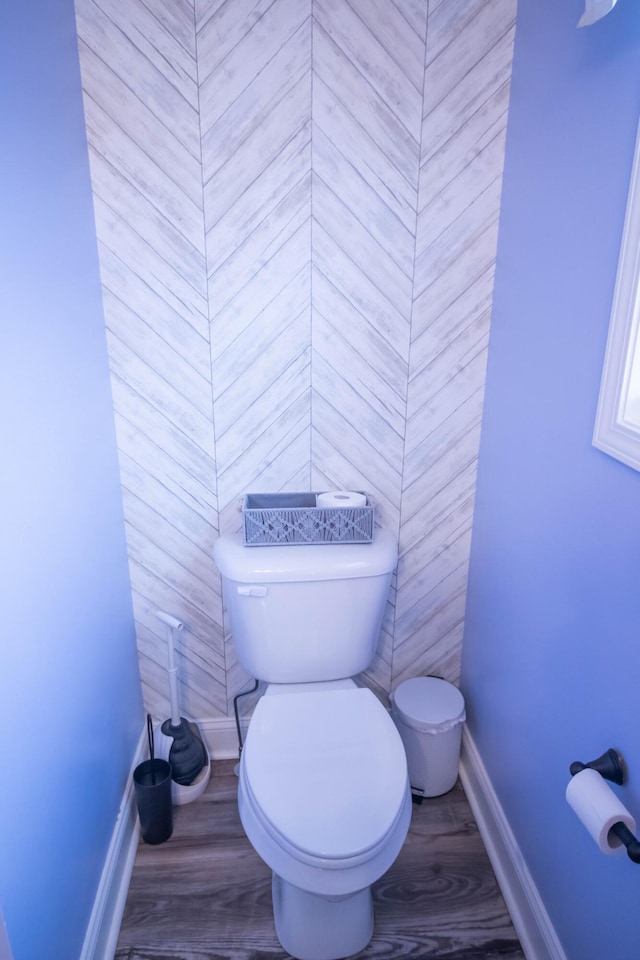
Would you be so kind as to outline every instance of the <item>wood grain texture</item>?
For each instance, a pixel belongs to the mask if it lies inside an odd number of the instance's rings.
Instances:
[[[192,804],[174,808],[174,834],[166,844],[155,847],[140,843],[114,960],[284,960],[288,957],[279,944],[273,927],[270,870],[259,858],[244,835],[237,810],[237,779],[233,773],[234,761],[215,762],[208,791]],[[374,885],[375,925],[373,940],[357,958],[479,960],[525,960],[460,783],[449,794],[414,805],[408,838],[394,866]]]
[[[364,680],[382,694],[410,676],[427,673],[458,681],[496,249],[516,0],[127,0],[76,0],[80,55],[136,626],[145,707],[160,719],[168,714],[165,637],[152,612],[165,608],[185,622],[178,649],[182,709],[200,720],[232,715],[232,697],[249,682],[235,652],[210,546],[218,536],[241,527],[239,504],[247,490],[365,489],[377,504],[377,521],[399,537],[400,560],[377,653]]]

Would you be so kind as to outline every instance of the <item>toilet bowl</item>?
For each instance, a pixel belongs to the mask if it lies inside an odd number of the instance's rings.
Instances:
[[[406,758],[400,735],[387,710],[370,690],[357,686],[352,678],[368,668],[375,655],[397,557],[397,540],[388,532],[377,530],[372,543],[245,547],[238,534],[217,539],[213,556],[221,573],[226,606],[237,658],[248,674],[270,684],[253,712],[240,761],[238,803],[244,829],[255,850],[271,868],[275,930],[284,949],[298,960],[338,960],[363,950],[374,931],[371,886],[392,864],[406,837],[412,812]]]
[[[254,711],[241,760],[238,801],[242,824],[254,848],[273,871],[274,920],[281,945],[298,960],[331,960],[358,952],[369,942],[374,922],[370,887],[394,862],[405,840],[412,811],[406,759],[401,739],[385,708],[370,690],[356,687],[351,680],[335,684],[270,686]]]

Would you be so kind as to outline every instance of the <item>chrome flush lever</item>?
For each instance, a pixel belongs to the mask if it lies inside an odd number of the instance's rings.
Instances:
[[[267,596],[268,592],[268,588],[263,585],[253,585],[249,586],[245,585],[237,586],[237,593],[242,596],[261,597]]]

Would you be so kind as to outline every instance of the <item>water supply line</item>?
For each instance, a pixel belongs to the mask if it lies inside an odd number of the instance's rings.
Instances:
[[[238,740],[238,760],[240,761],[242,755],[243,743],[238,707],[238,702],[239,698],[253,693],[257,690],[260,681],[256,679],[253,686],[249,689],[239,692],[234,698],[234,710],[236,725]],[[234,768],[234,772],[237,776],[239,772],[239,762]]]

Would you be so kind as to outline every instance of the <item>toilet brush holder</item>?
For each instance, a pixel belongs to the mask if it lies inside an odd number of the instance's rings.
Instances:
[[[171,764],[166,760],[157,758],[155,754],[153,726],[151,716],[147,714],[147,730],[150,758],[140,763],[133,772],[134,790],[142,837],[145,842],[152,845],[163,843],[171,837],[173,829],[172,802],[171,790],[172,778]]]

